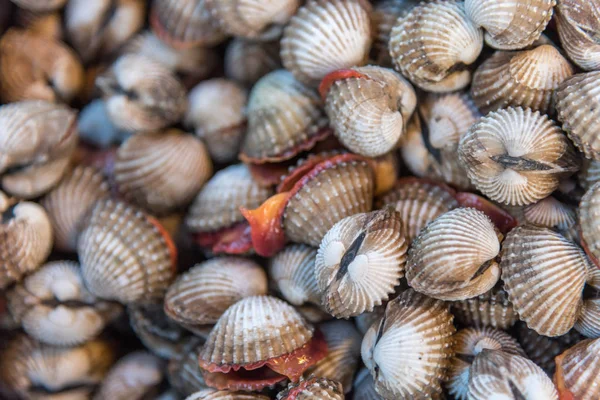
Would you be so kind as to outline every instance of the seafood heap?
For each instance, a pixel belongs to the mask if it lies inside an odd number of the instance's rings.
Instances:
[[[0,0],[0,400],[600,400],[600,0]]]

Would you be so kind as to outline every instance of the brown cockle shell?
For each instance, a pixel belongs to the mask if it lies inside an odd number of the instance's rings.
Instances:
[[[322,294],[322,303],[326,310],[337,318],[346,318],[369,312],[387,300],[398,284],[403,275],[408,247],[408,243],[402,234],[401,214],[390,208],[382,210],[352,215],[341,220],[332,227],[323,238],[320,244],[315,263],[315,274],[319,288]]]
[[[330,379],[319,377],[313,377],[301,382],[297,384],[290,384],[288,388],[277,395],[277,400],[344,400],[345,398],[342,385],[341,383]]]
[[[408,12],[412,7],[416,6],[419,2],[418,0],[385,0],[375,3],[371,14],[372,26],[376,34],[371,51],[371,57],[377,65],[388,66],[392,66],[392,61],[389,52],[388,45],[391,31],[398,18]]]
[[[84,280],[87,287],[93,294],[101,298],[118,301],[126,304],[133,303],[141,303],[162,299],[176,271],[176,249],[168,234],[164,230],[157,220],[136,207],[109,198],[97,201],[82,223],[83,228],[78,238],[77,248]]]
[[[247,86],[251,86],[267,73],[281,68],[281,63],[279,55],[279,41],[269,42],[260,42],[238,38],[234,38],[229,44],[225,52],[224,61],[225,76]]]
[[[600,42],[599,44],[597,33],[600,28],[600,2],[597,0],[589,0],[585,1],[577,0],[561,0],[556,8],[556,24],[562,47],[572,61],[585,70],[596,70],[600,68]]]
[[[508,294],[500,287],[496,286],[489,291],[476,297],[459,301],[455,301],[451,305],[452,312],[458,322],[466,326],[472,326],[477,328],[490,327],[507,330],[513,326],[518,320],[518,316],[508,298]]]
[[[465,7],[466,13],[473,22],[485,30],[485,42],[491,47],[502,50],[512,50],[525,48],[535,42],[541,35],[552,17],[552,9],[556,4],[556,0],[530,0],[526,1],[516,0],[465,0]]]
[[[450,361],[454,354],[452,336],[455,331],[452,321],[452,316],[443,302],[429,298],[413,290],[409,289],[387,304],[385,313],[380,321],[372,325],[363,339],[361,352],[363,361],[371,373],[375,381],[375,389],[385,399],[399,398],[432,397],[439,396],[442,391],[441,383],[447,378]]]
[[[281,294],[284,299],[293,305],[298,306],[308,303],[319,305],[321,304],[321,296],[315,274],[315,260],[317,253],[317,249],[304,245],[298,244],[294,244],[286,247],[281,251],[272,257],[269,262],[269,276],[274,282],[275,287]]]
[[[526,222],[535,225],[547,227],[556,230],[568,239],[576,242],[578,241],[577,210],[572,206],[562,202],[553,196],[549,196],[544,199],[524,207],[524,217]]]
[[[566,58],[562,56],[557,48],[551,45],[542,45],[533,49],[517,52],[497,51],[478,68],[474,74],[471,89],[471,94],[475,103],[482,113],[486,113],[511,106],[519,106],[546,113],[553,111],[552,99],[554,92],[560,84],[569,78],[575,73],[575,69]]]
[[[556,372],[554,376],[554,381],[562,398],[568,399],[587,400],[594,400],[600,397],[600,388],[598,384],[600,377],[600,339],[593,340],[585,340],[568,349],[560,355],[556,357]]]
[[[310,86],[317,86],[321,80],[329,73],[335,70],[363,65],[367,59],[372,39],[371,24],[369,14],[372,8],[368,2],[360,0],[309,0],[291,19],[284,31],[281,43],[281,57],[284,67],[292,73],[296,79]]]
[[[10,0],[14,3],[20,7],[32,11],[41,12],[45,12],[58,10],[62,8],[67,2],[67,0]]]
[[[483,32],[470,21],[466,15],[463,2],[455,0],[448,1],[442,0],[421,3],[399,18],[391,31],[389,44],[390,54],[397,69],[417,86],[422,89],[435,92],[448,92],[458,90],[467,86],[471,79],[471,72],[466,68],[478,58],[483,46]]]
[[[185,400],[269,400],[269,397],[258,394],[240,392],[222,391],[217,390],[208,388],[210,389],[204,389],[197,392],[189,395]]]
[[[473,125],[461,140],[458,151],[460,159],[464,165],[469,177],[478,190],[494,201],[504,204],[521,206],[533,203],[546,197],[558,188],[561,179],[569,176],[578,170],[579,162],[573,147],[559,127],[545,115],[518,107],[504,109],[490,113]]]

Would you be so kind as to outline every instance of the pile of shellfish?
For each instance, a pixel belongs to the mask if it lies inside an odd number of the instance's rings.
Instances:
[[[0,399],[43,400],[600,400],[600,0],[0,0]]]

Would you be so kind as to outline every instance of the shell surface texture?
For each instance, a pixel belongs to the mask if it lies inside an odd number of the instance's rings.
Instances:
[[[572,61],[586,71],[597,70],[600,68],[600,39],[597,34],[600,23],[600,2],[597,0],[581,1],[577,0],[561,0],[556,8],[556,24],[562,47]]]
[[[508,293],[500,287],[496,286],[489,291],[473,298],[453,302],[451,308],[456,321],[466,326],[471,326],[479,328],[486,327],[508,330],[520,319],[508,297]]]
[[[600,396],[600,389],[598,383],[600,376],[600,339],[588,339],[580,342],[556,357],[556,372],[554,376],[554,381],[561,395],[569,396],[569,394],[574,398],[584,400],[591,400]]]
[[[269,265],[269,275],[274,282],[275,286],[286,301],[295,306],[299,306],[308,302],[317,305],[321,305],[321,295],[315,275],[315,261],[317,253],[317,249],[304,245],[294,244],[288,246],[271,258]]]
[[[313,377],[315,378],[310,378],[297,384],[290,384],[287,389],[281,392],[277,396],[277,400],[344,400],[345,398],[342,388],[342,386],[338,381],[320,377]]]

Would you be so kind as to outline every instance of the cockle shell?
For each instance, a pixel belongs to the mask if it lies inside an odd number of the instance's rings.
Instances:
[[[415,92],[410,83],[399,74],[392,70],[375,66],[367,66],[335,71],[325,77],[320,86],[321,95],[325,98],[325,109],[334,133],[340,142],[351,151],[369,157],[375,157],[380,156],[392,150],[401,138],[405,126],[416,107],[417,100]]]
[[[392,209],[385,209],[368,213],[356,214],[345,218],[336,223],[326,234],[320,244],[315,263],[315,273],[318,285],[322,295],[322,302],[325,309],[337,318],[346,318],[368,312],[388,299],[403,276],[408,243],[402,234],[402,222],[400,214]]]
[[[583,161],[581,169],[578,174],[578,183],[586,190],[588,189],[600,180],[600,161],[585,159]]]
[[[475,123],[461,140],[459,147],[459,156],[472,182],[478,189],[492,200],[509,205],[525,205],[533,203],[546,197],[558,188],[560,179],[567,177],[578,170],[578,159],[573,147],[558,126],[544,114],[519,107],[505,109],[490,113]]]
[[[12,102],[26,100],[44,100],[52,102],[69,102],[81,91],[84,81],[84,69],[72,50],[62,43],[53,39],[28,31],[12,28],[1,37],[0,44],[0,98],[5,102]]]
[[[406,269],[406,277],[410,286],[429,296],[443,300],[462,300],[480,295],[493,288],[500,276],[500,269],[495,259],[500,250],[500,234],[490,219],[481,211],[471,208],[459,208],[441,215],[426,226],[414,240],[409,251]]]
[[[188,396],[185,400],[269,400],[269,397],[258,394],[246,393],[242,392],[220,391],[213,389],[204,389],[192,394]]]
[[[363,361],[374,377],[376,391],[385,399],[398,398],[431,397],[441,394],[441,383],[447,377],[450,361],[454,354],[452,336],[455,331],[452,321],[453,317],[448,311],[447,307],[442,301],[431,299],[419,293],[409,289],[387,304],[385,314],[378,323],[373,324],[363,339],[361,352]]]
[[[475,103],[482,113],[486,113],[511,106],[519,106],[546,113],[553,111],[552,102],[553,94],[560,84],[569,78],[575,73],[575,69],[566,58],[562,56],[557,48],[551,45],[542,45],[533,49],[519,52],[513,52],[497,51],[478,68],[474,74],[471,89],[471,94]]]
[[[384,400],[375,390],[374,381],[372,376],[367,368],[362,368],[357,374],[355,380],[353,384],[353,393],[355,398],[363,400]]]
[[[487,326],[505,330],[511,328],[518,320],[518,316],[509,300],[507,294],[502,288],[497,286],[485,293],[473,298],[453,302],[451,305],[452,312],[458,322],[464,325],[478,328],[487,327]]]
[[[465,0],[465,7],[466,13],[473,22],[485,29],[485,40],[488,45],[494,48],[504,50],[512,50],[525,48],[535,42],[541,35],[552,16],[552,9],[556,4],[556,0],[530,0],[526,1],[516,0],[505,0],[501,1],[491,0]]]
[[[437,0],[429,2],[423,2],[398,19],[391,32],[389,46],[391,57],[397,69],[417,86],[424,90],[436,92],[448,92],[461,89],[469,85],[471,74],[467,67],[477,59],[483,47],[483,32],[468,19],[462,2],[455,0],[448,1]]]
[[[308,303],[319,305],[321,304],[321,296],[315,274],[315,260],[317,253],[317,249],[305,245],[295,244],[286,247],[270,259],[269,266],[269,276],[274,282],[275,288],[281,293],[283,298],[293,305],[298,306]]]
[[[20,7],[29,10],[39,12],[45,12],[57,10],[63,7],[67,2],[67,0],[10,0],[16,4]]]
[[[587,269],[592,267],[583,250],[557,233],[547,228],[525,225],[513,229],[504,240],[501,260],[502,278],[510,300],[521,319],[527,323],[528,327],[545,336],[559,336],[568,332],[574,326],[582,301],[582,292],[586,279]]]
[[[600,2],[597,0],[589,0],[585,1],[577,0],[561,0],[556,8],[556,24],[562,47],[572,61],[585,70],[597,70],[600,66],[600,44],[596,33],[600,27]]]
[[[188,95],[189,106],[184,119],[186,124],[193,127],[197,136],[204,141],[213,160],[220,163],[234,161],[237,157],[241,140],[246,128],[245,108],[247,100],[247,95],[244,89],[234,82],[220,78],[202,82],[192,89]]]
[[[310,86],[317,86],[323,77],[334,70],[362,65],[366,62],[372,39],[371,24],[369,14],[372,8],[367,2],[360,0],[309,0],[291,19],[284,31],[281,43],[281,57],[284,67],[292,73],[296,79]]]
[[[184,340],[179,349],[180,351],[179,357],[170,358],[167,368],[167,377],[170,384],[179,393],[185,396],[207,388],[202,375],[198,362],[198,356],[204,340],[198,337],[192,336]]]
[[[164,304],[165,311],[169,317],[183,326],[192,329],[206,325],[215,324],[226,310],[240,299],[251,296],[267,294],[267,278],[263,269],[253,261],[239,257],[222,257],[209,260],[195,266],[181,275],[177,279],[169,288],[165,297]]]
[[[600,379],[600,339],[582,341],[567,350],[556,358],[556,372],[554,376],[554,381],[561,395],[565,395],[565,398],[569,398],[567,393],[570,393],[572,398],[579,400],[593,400],[599,398],[600,394],[600,387],[598,383]]]
[[[142,303],[162,298],[175,274],[176,266],[176,249],[168,235],[156,220],[139,209],[122,202],[109,199],[105,199],[97,201],[82,223],[83,228],[78,239],[78,254],[81,264],[82,274],[87,288],[95,295],[101,298],[115,300],[124,303]]]
[[[108,114],[112,122],[121,129],[129,131],[150,131],[162,129],[180,120],[183,116],[187,108],[187,99],[185,90],[181,83],[166,66],[145,56],[134,54],[127,54],[117,59],[110,69],[96,79],[96,84],[100,89],[106,104]]]
[[[600,225],[596,216],[599,214],[600,206],[600,183],[596,183],[587,190],[581,201],[578,209],[579,219],[579,223],[581,234],[582,244],[587,254],[597,266],[600,265],[598,261],[600,258]]]
[[[292,384],[285,390],[277,395],[277,400],[344,400],[345,398],[343,391],[342,384],[334,380],[328,379],[326,378],[314,377],[296,384]]]
[[[224,58],[224,63],[225,75],[229,78],[246,85],[251,86],[267,73],[281,68],[281,63],[279,55],[279,41],[269,42],[260,42],[238,38],[234,38],[227,47]]]
[[[92,167],[78,166],[65,176],[57,186],[44,197],[40,203],[45,209],[52,223],[55,248],[65,251],[76,251],[76,242],[80,221],[94,203],[98,200],[109,195],[109,189],[108,185],[101,172]]]
[[[575,324],[575,329],[585,336],[592,338],[600,338],[600,269],[592,267],[588,270],[588,274],[586,282],[586,286],[583,293],[583,303],[577,320]]]
[[[412,7],[416,6],[419,2],[418,0],[384,0],[375,4],[371,16],[372,26],[376,34],[371,51],[371,56],[378,65],[386,66],[390,66],[392,63],[388,49],[388,45],[391,31],[398,18],[408,12]]]
[[[600,116],[600,93],[597,89],[600,81],[600,71],[598,72],[593,72],[578,74],[565,81],[557,88],[555,96],[555,101],[558,119],[563,123],[563,128],[567,133],[577,148],[584,153],[585,157],[600,161],[600,137],[598,133],[600,125],[597,121]]]
[[[531,204],[524,207],[524,213],[525,221],[531,224],[542,226],[554,229],[570,240],[577,241],[578,237],[577,228],[577,210],[572,206],[562,202],[552,196],[549,196],[536,203]]]

